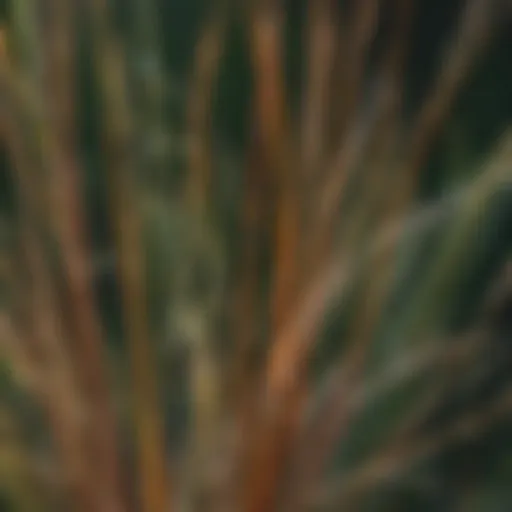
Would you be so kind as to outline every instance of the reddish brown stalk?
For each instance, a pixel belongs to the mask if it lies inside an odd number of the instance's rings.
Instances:
[[[164,434],[158,399],[155,370],[150,349],[150,342],[147,326],[144,278],[142,274],[143,266],[140,237],[140,220],[133,206],[136,195],[125,185],[120,184],[125,178],[111,176],[111,188],[116,191],[111,193],[112,209],[117,217],[115,221],[115,230],[121,287],[123,297],[126,332],[130,349],[136,415],[135,420],[138,429],[139,445],[139,476],[142,488],[141,495],[143,510],[152,511],[166,511],[170,505]]]
[[[251,448],[255,446],[258,423],[258,395],[263,377],[261,363],[254,364],[254,360],[262,332],[259,321],[263,314],[260,296],[261,259],[264,242],[268,235],[270,215],[266,206],[272,178],[266,172],[258,130],[254,126],[244,176],[244,191],[241,216],[241,249],[239,257],[240,265],[235,284],[234,327],[235,352],[234,359],[235,404],[242,442],[237,462],[242,469],[250,464]]]
[[[257,127],[261,139],[264,158],[274,176],[276,228],[273,287],[271,301],[271,346],[275,343],[290,342],[275,337],[289,314],[297,284],[300,217],[298,185],[293,175],[295,168],[289,134],[285,87],[283,75],[282,56],[283,15],[281,2],[275,1],[258,6],[251,12],[251,48],[255,79]],[[276,505],[280,476],[285,464],[297,414],[298,399],[294,388],[287,404],[291,406],[283,415],[263,418],[250,460],[246,492],[243,501],[244,508],[249,511],[273,510]],[[274,364],[270,358],[269,365]]]
[[[283,74],[282,58],[283,12],[279,1],[274,1],[253,10],[251,20],[251,46],[255,80],[256,124],[260,134],[264,158],[274,176],[276,219],[274,283],[271,304],[273,332],[282,323],[293,297],[297,272],[297,254],[300,218],[299,213],[297,181],[292,174],[296,169],[289,137],[288,116],[288,108],[286,104],[286,91]]]
[[[132,123],[125,87],[124,54],[110,34],[107,8],[103,0],[97,0],[90,5],[94,38],[93,42],[98,75],[100,79],[104,113],[103,124],[105,149],[109,174],[110,195],[124,310],[125,332],[127,337],[131,362],[135,414],[133,418],[136,426],[141,508],[144,512],[167,512],[171,506],[170,485],[166,457],[165,437],[160,412],[155,369],[151,353],[146,314],[146,296],[140,226],[140,220],[136,206],[138,200],[133,185]]]
[[[223,2],[222,7],[217,7],[211,17],[206,23],[196,44],[191,84],[188,100],[187,119],[188,143],[188,162],[186,192],[187,200],[192,210],[200,213],[208,206],[210,199],[212,172],[211,139],[211,120],[215,87],[224,46],[227,23],[227,9]]]
[[[360,340],[355,340],[356,345],[349,353],[346,359],[342,364],[339,374],[335,376],[336,386],[338,390],[338,401],[328,421],[322,425],[320,436],[315,438],[321,440],[315,446],[314,454],[310,450],[299,465],[300,485],[305,485],[317,481],[321,474],[332,453],[332,447],[340,437],[351,420],[353,411],[349,408],[348,396],[350,391],[357,383],[361,376],[366,353],[366,345],[356,343]],[[362,306],[361,310],[370,315],[369,322],[374,318],[380,302],[370,302]],[[368,336],[373,325],[369,323],[368,331],[362,334]],[[375,295],[378,301],[381,295]]]
[[[256,453],[252,470],[249,474],[250,494],[244,506],[250,511],[273,510],[276,505],[277,495],[281,474],[298,426],[298,419],[303,400],[303,389],[301,380],[303,376],[303,368],[317,330],[323,317],[327,305],[342,287],[347,276],[337,264],[324,271],[313,282],[304,297],[278,333],[271,348],[265,382],[262,425],[260,442],[255,443],[254,449]]]

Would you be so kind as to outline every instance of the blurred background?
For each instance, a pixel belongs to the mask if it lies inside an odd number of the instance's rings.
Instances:
[[[509,0],[65,0],[1,0],[0,5],[0,511],[99,512],[443,511],[506,512],[512,509],[512,5]]]

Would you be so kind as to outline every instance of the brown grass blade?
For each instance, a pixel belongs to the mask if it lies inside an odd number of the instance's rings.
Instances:
[[[275,217],[275,234],[273,266],[273,283],[270,302],[271,320],[271,346],[282,341],[277,334],[290,313],[299,279],[299,265],[298,256],[301,218],[299,184],[294,175],[297,167],[291,144],[285,86],[281,60],[283,56],[283,23],[284,15],[281,1],[272,1],[255,6],[251,13],[250,24],[251,38],[250,43],[255,80],[255,94],[256,124],[261,141],[265,161],[273,176]],[[263,417],[259,427],[250,458],[243,503],[244,508],[251,511],[270,510],[275,506],[279,483],[279,479],[295,427],[299,398],[296,394],[289,402],[293,407],[275,423]]]
[[[109,171],[110,196],[118,255],[121,288],[124,305],[124,318],[131,362],[138,450],[138,476],[140,480],[140,496],[142,510],[149,512],[161,512],[169,510],[171,502],[163,425],[160,412],[155,370],[150,349],[145,300],[146,296],[143,272],[143,257],[140,240],[140,219],[135,205],[137,201],[132,182],[133,176],[131,147],[132,133],[131,117],[125,87],[124,55],[121,48],[110,36],[107,6],[102,0],[97,0],[91,4],[90,12],[94,38],[93,42],[98,75],[100,79],[104,113],[103,124],[105,149]]]
[[[293,157],[289,127],[288,110],[282,62],[283,54],[283,29],[284,15],[280,1],[276,0],[262,4],[251,12],[250,25],[250,46],[255,79],[255,100],[256,124],[260,137],[266,166],[270,169],[275,192],[273,196],[276,222],[274,269],[274,289],[271,301],[272,321],[275,330],[286,315],[293,296],[296,278],[298,272],[297,249],[299,245],[300,214],[297,181],[294,175],[296,168]]]

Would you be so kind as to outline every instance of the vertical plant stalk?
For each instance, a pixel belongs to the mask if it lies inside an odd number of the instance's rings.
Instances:
[[[273,176],[272,181],[275,188],[275,242],[273,285],[270,302],[271,320],[271,346],[283,341],[277,338],[277,334],[288,317],[295,299],[299,275],[298,257],[300,230],[299,184],[293,173],[297,168],[289,137],[288,116],[282,63],[283,9],[280,1],[274,1],[252,8],[250,23],[250,44],[255,80],[255,90],[256,126],[261,139],[264,158]],[[281,415],[266,415],[262,409],[263,415],[249,460],[249,464],[242,507],[248,511],[274,510],[277,502],[279,483],[295,428],[301,395],[297,386],[290,395],[289,408]]]
[[[260,299],[259,279],[261,278],[261,263],[260,258],[267,229],[268,216],[265,212],[265,193],[268,189],[268,177],[264,175],[264,170],[258,134],[254,129],[249,149],[247,161],[245,165],[243,197],[241,205],[241,236],[238,273],[236,277],[234,294],[235,298],[233,324],[233,337],[235,341],[233,371],[234,404],[239,435],[241,440],[236,456],[235,464],[240,468],[245,468],[250,461],[251,449],[256,439],[258,412],[258,386],[261,376],[261,366],[254,364],[255,350],[259,344],[262,331],[259,320],[262,316],[262,305]],[[238,481],[231,483],[238,495]],[[241,497],[237,495],[235,499],[239,501]]]
[[[294,295],[298,269],[297,249],[299,245],[299,231],[300,225],[298,184],[294,173],[296,169],[289,133],[286,93],[281,59],[283,55],[282,41],[283,29],[283,14],[280,0],[276,0],[253,10],[251,21],[251,48],[255,79],[255,92],[256,124],[260,134],[264,159],[273,176],[272,181],[275,188],[275,218],[276,218],[274,283],[271,304],[273,332],[277,330],[286,316]]]
[[[102,95],[104,142],[107,161],[111,203],[119,264],[125,326],[131,362],[135,415],[134,419],[137,435],[138,476],[140,481],[141,510],[145,512],[167,512],[171,506],[170,484],[168,473],[164,432],[159,406],[155,367],[152,359],[146,314],[146,293],[143,272],[144,265],[141,238],[141,224],[133,182],[133,156],[131,151],[133,132],[125,84],[124,54],[113,38],[109,27],[107,7],[103,0],[95,0],[90,6],[95,61]]]
[[[327,306],[342,288],[348,276],[336,263],[321,272],[312,282],[277,335],[271,348],[265,375],[263,402],[261,409],[262,418],[259,424],[261,437],[253,448],[257,453],[253,461],[252,472],[249,473],[250,492],[245,502],[248,511],[275,510],[283,470],[295,438],[304,395],[303,379],[305,362],[322,320]]]
[[[215,86],[219,71],[221,57],[223,52],[228,21],[228,7],[226,2],[222,2],[220,6],[213,7],[214,11],[205,24],[196,44],[190,91],[187,106],[188,164],[186,190],[186,198],[192,211],[202,216],[210,203],[212,172],[212,152],[211,127],[214,95],[216,90]]]

